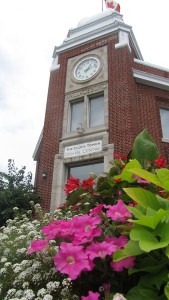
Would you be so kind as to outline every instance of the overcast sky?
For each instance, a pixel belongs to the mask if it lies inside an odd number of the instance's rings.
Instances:
[[[102,8],[102,0],[7,0],[0,0],[0,171],[7,171],[7,162],[9,158],[14,159],[15,163],[18,168],[25,166],[27,171],[35,172],[35,162],[33,162],[32,155],[43,126],[47,96],[48,86],[54,46],[59,46],[66,37],[69,29],[76,26],[81,19],[101,12]],[[142,54],[145,61],[164,67],[169,68],[169,0],[163,0],[159,1],[155,0],[140,1],[136,0],[120,0],[121,10],[125,24],[131,25]]]

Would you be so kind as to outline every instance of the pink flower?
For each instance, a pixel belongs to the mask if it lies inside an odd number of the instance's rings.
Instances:
[[[34,240],[31,244],[31,245],[27,252],[28,254],[32,254],[31,253],[40,251],[45,248],[45,247],[47,243],[47,241],[43,240]]]
[[[105,237],[105,241],[109,243],[114,243],[112,244],[118,247],[118,249],[124,248],[125,245],[128,241],[128,237],[125,235],[120,235],[120,237],[116,238],[118,237],[111,237],[107,236]]]
[[[111,267],[112,267],[114,271],[119,272],[121,272],[123,269],[124,268],[128,269],[133,267],[134,265],[135,259],[136,258],[132,256],[121,260],[117,262],[113,262],[111,263]]]
[[[84,297],[86,296],[82,296],[81,299],[82,300],[98,300],[100,295],[98,292],[95,292],[95,293],[91,291],[89,291],[88,296]]]
[[[100,204],[94,208],[90,211],[90,215],[97,215],[100,211],[101,213],[103,206],[104,208],[104,204]]]
[[[49,240],[58,237],[64,237],[72,239],[71,238],[73,233],[72,232],[71,225],[72,227],[72,220],[58,220],[60,221],[55,221],[46,226],[45,225],[42,229],[42,233],[45,234],[47,234],[46,240]]]
[[[119,199],[116,205],[113,206],[109,205],[105,207],[109,209],[107,211],[106,213],[107,217],[113,218],[111,219],[115,221],[125,222],[127,218],[131,218],[132,216],[132,215],[127,209],[125,205],[122,200]]]
[[[104,258],[107,255],[111,255],[118,249],[117,246],[113,245],[112,243],[108,243],[104,241],[100,243],[98,242],[92,243],[91,245],[87,247],[86,252],[89,256],[90,260],[92,260],[96,257]]]
[[[136,175],[133,175],[133,178],[137,179],[137,182],[140,183],[146,184],[150,184],[150,182],[146,180],[145,180],[140,177]]]
[[[101,223],[101,219],[99,216],[95,216],[83,215],[84,216],[79,216],[72,219],[72,224],[73,238],[73,242],[77,244],[78,243],[85,243],[91,241],[92,241],[95,236],[100,236],[102,232],[102,230],[97,226]]]
[[[83,249],[83,246],[76,246],[71,243],[62,242],[60,246],[60,251],[55,255],[54,259],[54,263],[57,269],[62,273],[66,274],[73,280],[77,278],[83,270],[88,270],[90,271],[92,267],[91,266],[88,259],[87,255]]]

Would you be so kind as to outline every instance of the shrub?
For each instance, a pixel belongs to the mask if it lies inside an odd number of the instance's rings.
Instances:
[[[20,169],[16,168],[15,165],[14,160],[8,159],[8,173],[0,172],[0,226],[6,225],[6,220],[13,218],[14,213],[13,210],[14,207],[18,207],[21,213],[23,213],[30,209],[31,209],[30,200],[36,203],[40,201],[40,199],[32,183],[32,173],[30,172],[26,173],[26,168],[25,166]]]

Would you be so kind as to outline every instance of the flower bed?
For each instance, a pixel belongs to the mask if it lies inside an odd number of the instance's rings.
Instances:
[[[169,171],[165,166],[167,161],[160,156],[157,147],[145,129],[139,134],[134,143],[133,148],[128,157],[116,154],[112,163],[112,167],[98,177],[94,176],[81,182],[76,178],[70,178],[65,186],[65,192],[67,196],[65,204],[58,208],[54,214],[43,214],[39,207],[35,206],[39,211],[40,219],[32,221],[28,218],[11,220],[6,227],[1,230],[0,238],[4,245],[0,246],[1,264],[0,284],[2,299],[25,299],[90,300],[160,300],[169,299],[169,288],[168,279],[169,259]],[[12,275],[16,280],[11,281]]]

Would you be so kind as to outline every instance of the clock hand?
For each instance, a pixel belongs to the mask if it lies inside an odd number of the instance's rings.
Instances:
[[[92,65],[91,64],[87,67],[88,68],[83,71],[86,72],[90,69]]]

